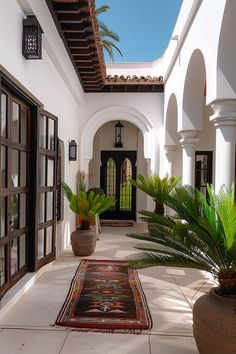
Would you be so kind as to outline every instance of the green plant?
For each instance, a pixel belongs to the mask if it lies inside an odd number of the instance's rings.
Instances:
[[[85,176],[85,172],[81,171],[78,171],[76,177],[77,182],[76,183],[76,188],[77,194],[79,191],[83,191],[86,192],[86,187]]]
[[[104,195],[105,195],[104,191],[100,188],[96,187],[94,187],[90,188],[87,192],[88,195],[90,192],[94,192],[95,194]]]
[[[128,235],[129,237],[152,242],[155,246],[148,245],[137,247],[138,249],[146,251],[144,258],[131,261],[131,265],[138,268],[161,265],[196,268],[210,272],[218,279],[220,294],[232,294],[236,295],[236,206],[234,198],[234,186],[228,189],[224,185],[216,196],[212,186],[207,186],[209,201],[196,189],[189,187],[178,187],[173,194],[166,197],[165,204],[176,211],[177,217],[165,216],[149,212],[142,213],[155,227],[150,229],[148,234],[132,234]]]
[[[82,221],[81,224],[80,229],[89,229],[91,223],[94,223],[96,214],[100,215],[110,207],[114,202],[113,198],[107,197],[103,194],[95,194],[92,190],[88,193],[82,190],[74,194],[69,186],[65,183],[63,183],[63,188],[66,196],[70,204],[70,207],[73,212],[81,217]]]
[[[99,32],[101,41],[101,44],[103,48],[108,54],[112,61],[114,61],[114,57],[113,50],[114,48],[123,58],[123,55],[119,48],[113,43],[113,41],[118,42],[120,41],[118,34],[113,31],[109,29],[105,23],[98,19]],[[110,10],[110,6],[108,5],[103,5],[97,8],[96,9],[96,13],[97,17],[101,14],[106,12]]]
[[[149,176],[145,177],[143,175],[139,174],[136,181],[132,179],[130,180],[133,185],[147,194],[152,197],[155,203],[155,213],[164,214],[164,204],[163,204],[166,199],[166,198],[181,180],[181,177],[172,177],[168,178],[168,176],[162,178],[158,175]]]

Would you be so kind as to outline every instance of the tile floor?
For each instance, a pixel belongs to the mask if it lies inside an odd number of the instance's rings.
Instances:
[[[206,273],[197,270],[159,267],[155,267],[139,271],[139,276],[146,296],[153,320],[153,327],[150,333],[144,333],[140,335],[120,334],[107,334],[74,332],[67,328],[54,326],[55,321],[67,294],[71,280],[79,263],[80,259],[72,254],[71,250],[67,249],[47,270],[16,304],[0,321],[0,354],[83,354],[184,354],[198,354],[192,333],[192,306],[195,300],[212,286],[212,281]],[[128,238],[125,234],[132,231],[132,228],[114,228],[104,227],[96,248],[95,254],[90,258],[103,259],[123,259],[137,252],[132,246],[140,241]]]

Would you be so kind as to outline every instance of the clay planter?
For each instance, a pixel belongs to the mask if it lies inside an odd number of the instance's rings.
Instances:
[[[202,296],[196,302],[193,309],[193,331],[197,346],[200,354],[236,354],[236,298],[225,297],[218,295],[215,291],[216,288],[212,288],[210,293]]]
[[[96,235],[93,231],[89,230],[84,230],[76,229],[71,235],[71,241],[72,249],[75,255],[78,256],[88,256],[92,254],[93,254],[96,244]]]

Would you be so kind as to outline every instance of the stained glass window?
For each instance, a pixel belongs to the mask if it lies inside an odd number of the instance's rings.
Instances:
[[[122,163],[120,174],[121,172],[120,181],[120,210],[126,211],[130,211],[132,207],[132,186],[129,181],[132,176],[132,166],[131,161],[127,158],[125,158]]]
[[[107,161],[107,175],[106,182],[107,180],[106,191],[106,195],[109,197],[114,197],[112,198],[116,199],[116,166],[114,161],[113,158],[109,158]],[[114,205],[109,208],[109,210],[115,210],[115,203],[114,201]]]

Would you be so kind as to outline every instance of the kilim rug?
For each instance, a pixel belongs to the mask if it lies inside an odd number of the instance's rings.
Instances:
[[[111,332],[126,333],[139,333],[143,330],[147,330],[151,328],[152,321],[145,297],[136,270],[130,269],[127,261],[89,260],[82,260],[76,272],[71,284],[70,289],[64,304],[56,321],[57,325],[75,327],[80,330],[85,331]]]

